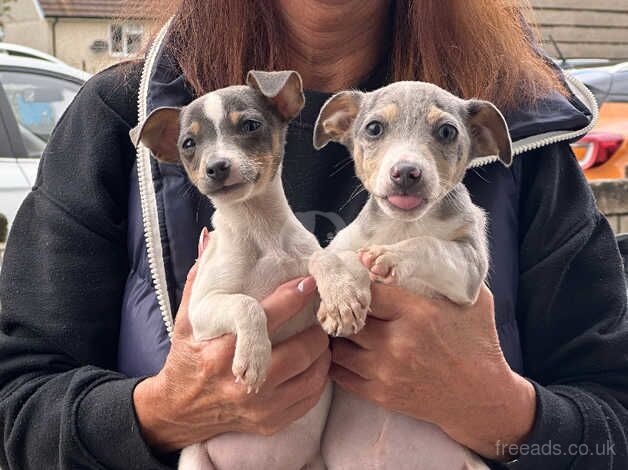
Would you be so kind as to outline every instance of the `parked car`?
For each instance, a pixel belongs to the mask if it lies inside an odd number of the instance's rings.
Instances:
[[[34,183],[40,158],[54,126],[73,99],[84,82],[89,78],[89,74],[60,63],[54,63],[43,60],[0,54],[0,212],[6,216],[11,223],[22,201]]]
[[[0,55],[6,55],[11,56],[44,60],[48,62],[64,65],[66,64],[56,57],[32,48],[10,43],[0,42]]]
[[[595,96],[600,106],[600,116],[596,128],[572,146],[588,180],[627,178],[628,163],[628,62],[612,66],[582,69],[571,71],[571,73],[584,83]]]
[[[573,71],[571,70],[587,67],[598,67],[603,66],[610,65],[610,60],[606,59],[592,58],[568,59],[564,58],[560,59],[555,58],[551,60],[563,70]]]

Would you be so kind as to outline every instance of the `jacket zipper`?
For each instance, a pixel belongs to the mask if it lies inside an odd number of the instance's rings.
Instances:
[[[138,182],[142,213],[145,240],[150,271],[163,321],[169,338],[172,338],[174,324],[167,286],[156,203],[151,166],[151,157],[149,148],[139,143],[137,149],[137,160]],[[138,96],[138,123],[142,123],[146,119],[149,82],[153,66],[172,19],[170,19],[162,28],[158,34],[148,54],[143,68]]]
[[[150,157],[150,151],[140,143],[138,146],[137,157],[138,179],[147,254],[151,275],[163,321],[169,337],[171,339],[174,326],[166,279],[158,217],[152,175]],[[591,131],[596,125],[599,115],[599,107],[593,94],[578,80],[565,71],[565,78],[572,92],[591,110],[592,119],[589,125],[578,131],[558,131],[541,134],[520,140],[513,143],[513,156],[517,156],[527,152],[558,143],[568,141],[575,140]],[[138,99],[138,122],[142,122],[146,118],[149,83],[152,69],[172,19],[172,17],[162,28],[150,49],[143,68]],[[469,168],[475,168],[499,161],[497,156],[490,156],[473,161]]]

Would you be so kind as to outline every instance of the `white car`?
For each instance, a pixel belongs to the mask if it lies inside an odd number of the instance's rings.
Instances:
[[[21,203],[30,190],[35,180],[41,155],[55,125],[82,85],[91,75],[61,63],[0,53],[0,213],[6,216],[10,225]]]
[[[3,42],[0,42],[0,55],[6,55],[16,57],[30,58],[43,60],[49,62],[61,65],[66,65],[63,61],[51,55],[32,48],[15,44]]]

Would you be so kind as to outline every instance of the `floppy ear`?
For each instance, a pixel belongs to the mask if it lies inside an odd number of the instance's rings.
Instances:
[[[298,116],[305,103],[305,98],[303,92],[302,80],[299,74],[294,71],[279,71],[269,72],[252,70],[247,73],[246,84],[261,93],[271,101],[281,116],[287,121],[291,120]]]
[[[348,133],[351,128],[359,110],[363,96],[363,93],[355,91],[343,91],[332,96],[322,107],[316,122],[314,132],[314,147],[318,150],[327,145],[330,141],[339,142],[345,144],[348,140]]]
[[[132,129],[129,134],[133,144],[137,147],[140,142],[149,149],[158,160],[168,163],[179,163],[179,151],[177,145],[180,129],[180,125],[179,121],[181,109],[172,107],[163,107],[155,110],[146,118],[144,122]]]
[[[471,133],[472,147],[471,152],[472,158],[478,158],[488,156],[498,156],[501,161],[505,166],[509,166],[512,162],[512,144],[506,121],[500,111],[490,102],[478,100],[470,100],[467,105],[468,119],[468,123]]]

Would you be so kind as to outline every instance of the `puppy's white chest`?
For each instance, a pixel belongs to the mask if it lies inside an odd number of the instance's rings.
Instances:
[[[294,255],[282,250],[278,250],[269,253],[263,254],[254,264],[248,275],[247,289],[255,298],[263,298],[279,285],[290,280],[307,274],[307,260]]]

